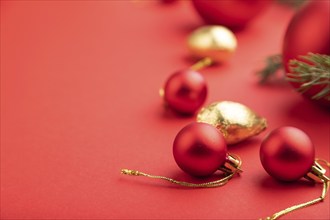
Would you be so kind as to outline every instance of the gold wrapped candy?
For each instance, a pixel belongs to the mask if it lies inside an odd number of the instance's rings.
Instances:
[[[226,101],[222,101],[213,103],[206,107],[202,108],[199,112],[197,116],[197,121],[207,123],[212,125],[216,127],[224,136],[227,144],[234,144],[242,141],[250,137],[257,135],[266,129],[267,125],[266,119],[259,116],[249,108],[242,104],[236,102]]]
[[[237,45],[237,41],[234,33],[227,28],[223,26],[217,25],[210,25],[206,26],[202,26],[191,33],[187,40],[188,48],[192,54],[194,56],[198,58],[203,58],[208,57],[214,62],[222,63],[228,60],[232,56],[236,49]]]

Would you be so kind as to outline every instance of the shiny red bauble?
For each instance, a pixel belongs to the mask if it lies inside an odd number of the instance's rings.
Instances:
[[[271,0],[192,0],[193,5],[196,10],[206,23],[211,24],[222,25],[234,29],[243,27],[268,6],[271,2]]]
[[[206,99],[207,95],[207,87],[205,78],[198,72],[193,70],[187,69],[189,70],[185,70],[179,71],[170,76],[166,83],[164,87],[164,99],[167,105],[172,109],[179,113],[188,114],[193,114],[202,106]]]
[[[227,146],[223,136],[214,126],[204,123],[193,122],[185,127],[179,132],[175,138],[173,145],[173,154],[176,162],[181,169],[187,173],[193,176],[202,177],[208,176],[212,174],[217,170],[225,163],[227,155]]]
[[[305,175],[309,172],[314,162],[315,156],[315,150],[313,145],[309,137],[301,130],[297,128],[288,126],[279,128],[271,132],[263,141],[261,145],[260,152],[260,156],[261,162],[264,168],[270,175],[279,180],[286,181],[293,181],[299,179]]]
[[[286,73],[290,73],[289,64],[289,60],[294,59],[300,60],[300,56],[306,55],[310,52],[314,53],[330,55],[330,1],[311,1],[299,10],[298,10],[290,22],[287,28],[284,39],[282,51],[283,63],[285,67]],[[328,84],[318,84],[320,85],[315,85],[304,93],[304,97],[312,97],[326,87]],[[327,100],[325,97],[316,101],[330,107],[330,100]],[[297,82],[290,82],[293,87],[297,88],[301,86],[301,83]]]

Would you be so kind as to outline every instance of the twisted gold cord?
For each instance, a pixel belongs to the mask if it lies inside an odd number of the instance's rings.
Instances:
[[[214,181],[203,183],[198,184],[181,181],[174,180],[174,179],[162,176],[159,176],[147,174],[139,171],[126,169],[122,169],[121,172],[123,174],[135,176],[143,176],[155,179],[160,179],[171,182],[171,183],[176,184],[187,187],[200,188],[207,188],[216,187],[224,185],[232,178],[235,173],[232,173],[225,177],[221,179]]]
[[[323,201],[329,189],[329,178],[326,176],[323,177],[325,178],[321,180],[323,184],[323,188],[322,193],[320,197],[310,201],[297,205],[292,206],[276,213],[274,214],[270,217],[265,218],[265,220],[274,220],[280,218],[280,217],[298,209],[304,208],[315,204]],[[317,162],[321,162],[329,168],[330,168],[330,164],[328,161],[321,159],[316,159]]]
[[[274,220],[295,210],[307,207],[323,201],[325,197],[329,187],[328,181],[323,181],[323,187],[322,194],[319,198],[309,201],[308,202],[293,206],[276,213],[270,217],[267,217],[266,220]]]

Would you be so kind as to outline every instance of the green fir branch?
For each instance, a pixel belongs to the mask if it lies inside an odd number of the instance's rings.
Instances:
[[[304,93],[314,86],[321,86],[322,90],[315,95],[311,98],[316,100],[324,98],[327,100],[330,100],[330,56],[326,55],[316,54],[312,53],[308,53],[308,55],[304,56],[300,56],[301,61],[299,61],[294,59],[289,61],[289,68],[291,73],[287,73],[286,80],[291,82],[295,82],[301,84],[297,91],[301,93]]]

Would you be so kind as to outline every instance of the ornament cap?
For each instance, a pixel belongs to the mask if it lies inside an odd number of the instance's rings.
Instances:
[[[226,162],[218,169],[226,173],[231,174],[235,173],[239,173],[244,172],[241,169],[242,162],[241,158],[237,155],[231,153],[227,155]]]
[[[326,182],[330,181],[330,178],[324,174],[327,172],[325,168],[321,166],[319,162],[324,160],[318,159],[317,158],[314,162],[313,166],[312,166],[310,171],[305,175],[305,178],[311,181],[319,183],[323,183],[325,180]],[[329,164],[326,165],[329,166]]]

